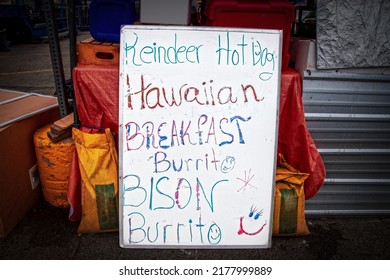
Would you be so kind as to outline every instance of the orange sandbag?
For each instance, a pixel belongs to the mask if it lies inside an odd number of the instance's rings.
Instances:
[[[57,207],[64,208],[68,207],[69,205],[67,197],[67,185],[70,172],[71,162],[74,149],[74,143],[71,137],[67,138],[56,143],[53,143],[49,138],[47,134],[50,130],[50,124],[37,130],[34,135],[34,141],[35,149],[43,194],[46,201],[52,205]]]
[[[305,209],[304,181],[308,178],[309,174],[301,173],[288,164],[282,156],[280,156],[280,162],[276,171],[276,182],[274,200],[273,231],[273,236],[304,236],[310,234],[306,222],[304,209]]]
[[[72,133],[76,148],[78,159],[81,178],[81,208],[82,214],[80,223],[78,229],[78,234],[87,233],[94,233],[101,232],[118,231],[119,227],[118,206],[118,161],[114,139],[109,129],[107,129],[102,133],[91,133],[83,132],[73,127]]]

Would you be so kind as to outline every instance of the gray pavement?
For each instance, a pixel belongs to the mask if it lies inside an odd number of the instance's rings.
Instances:
[[[77,235],[78,224],[68,220],[68,210],[54,207],[41,200],[26,216],[7,238],[0,240],[0,259],[28,260],[32,259],[43,260],[84,260],[88,259],[97,260],[116,260],[137,259],[156,260],[160,259],[181,260],[202,260],[206,259],[225,260],[237,259],[242,260],[333,260],[390,260],[390,217],[349,217],[307,218],[307,223],[311,234],[304,237],[273,237],[271,249],[246,249],[242,250],[230,249],[124,249],[119,246],[119,238],[118,233],[106,233]]]
[[[0,88],[49,95],[54,95],[55,91],[55,86],[50,54],[49,45],[47,40],[43,40],[40,42],[17,44],[11,44],[9,50],[10,51],[0,51]],[[60,37],[60,43],[65,79],[67,80],[71,79],[70,62],[69,39],[65,36]],[[83,40],[90,37],[89,32],[80,32],[77,38],[78,41]]]
[[[77,235],[77,224],[68,220],[68,209],[57,208],[50,205],[42,199],[34,207],[8,236],[0,241],[0,259],[11,259],[22,260],[39,259],[43,260],[50,259],[106,259],[147,259],[151,260],[162,259],[181,259],[185,260],[206,259],[257,259],[280,260],[327,260],[331,259],[346,260],[365,260],[390,259],[390,217],[357,216],[349,217],[307,217],[307,222],[311,235],[303,237],[273,237],[271,249],[247,249],[243,250],[231,249],[147,249],[120,249],[118,233],[108,233]],[[43,41],[38,43],[11,45],[9,51],[0,52],[0,88],[51,95],[55,93],[55,88],[50,59],[49,47],[47,42]],[[62,38],[61,43],[61,48],[66,79],[70,79],[68,38]],[[81,40],[90,37],[89,33],[81,33],[77,38]]]

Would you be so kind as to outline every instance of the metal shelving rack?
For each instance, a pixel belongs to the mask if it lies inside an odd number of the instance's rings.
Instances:
[[[68,100],[68,91],[73,98],[73,110],[75,118],[75,123],[78,123],[78,119],[76,107],[76,101],[73,92],[72,80],[67,84],[65,78],[60,44],[54,10],[54,4],[53,0],[43,0],[43,7],[46,21],[51,58],[54,78],[56,91],[61,118],[69,114],[71,111]],[[67,0],[67,12],[69,36],[70,60],[71,72],[72,72],[77,63],[76,56],[76,22],[74,10],[75,5],[74,0]]]

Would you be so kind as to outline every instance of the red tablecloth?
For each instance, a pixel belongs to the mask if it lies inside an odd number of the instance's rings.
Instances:
[[[289,69],[282,72],[280,102],[279,121],[278,152],[284,155],[287,162],[292,166],[302,172],[310,174],[305,183],[305,198],[308,199],[314,196],[323,184],[325,177],[325,167],[323,161],[311,136],[306,126],[302,96],[302,80],[300,74],[294,70]]]
[[[281,87],[279,121],[279,129],[278,152],[282,154],[290,165],[302,172],[311,174],[305,182],[305,197],[308,199],[314,196],[322,185],[325,177],[325,168],[321,157],[310,134],[307,130],[302,99],[302,80],[300,74],[294,70],[288,69],[282,72],[281,79]],[[94,128],[110,128],[115,135],[118,135],[119,101],[119,70],[118,66],[105,66],[79,65],[73,69],[73,80],[78,112],[81,125],[85,127]]]

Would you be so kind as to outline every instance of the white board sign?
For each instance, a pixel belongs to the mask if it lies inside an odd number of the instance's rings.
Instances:
[[[120,54],[120,125],[119,129],[120,243],[121,247],[252,247],[271,247],[275,163],[277,143],[281,48],[281,35],[279,31],[248,29],[229,29],[147,26],[124,26],[121,31]]]

